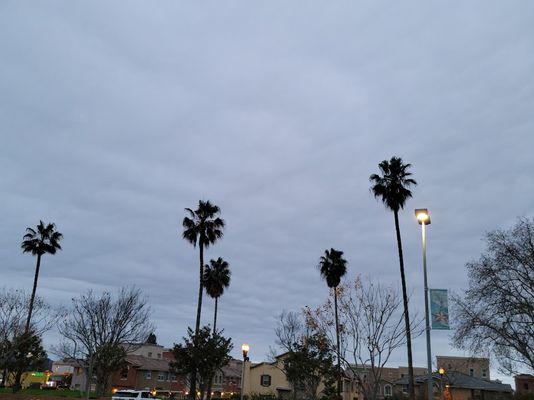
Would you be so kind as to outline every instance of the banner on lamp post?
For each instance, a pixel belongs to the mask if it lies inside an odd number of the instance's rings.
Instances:
[[[446,289],[429,289],[430,295],[431,325],[432,329],[441,330],[450,330],[449,320],[448,299],[448,293]]]

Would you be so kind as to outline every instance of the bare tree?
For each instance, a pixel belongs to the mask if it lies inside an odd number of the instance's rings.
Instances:
[[[98,297],[91,291],[72,300],[72,304],[67,316],[58,327],[64,339],[54,351],[59,355],[77,360],[84,368],[86,372],[86,392],[88,397],[91,384],[92,377],[96,376],[97,395],[103,396],[108,389],[111,375],[122,363],[126,354],[132,351],[145,341],[154,328],[149,319],[151,311],[146,299],[138,288],[121,288],[116,297],[107,291]]]
[[[469,286],[463,298],[459,296],[453,297],[454,313],[457,326],[453,338],[453,345],[477,353],[490,349],[495,354],[503,372],[512,374],[525,367],[534,372],[534,219],[519,219],[515,226],[509,230],[495,230],[486,235],[486,250],[479,260],[467,264]]]
[[[8,354],[12,349],[12,345],[20,340],[24,337],[40,337],[45,332],[51,329],[57,322],[61,314],[60,310],[55,309],[46,303],[40,298],[36,297],[33,303],[33,317],[29,328],[32,334],[24,336],[25,327],[30,301],[30,296],[25,292],[21,290],[2,288],[0,291],[0,370],[3,376],[2,385],[4,385],[9,372],[18,372],[16,371],[8,371]]]
[[[403,310],[403,301],[397,289],[370,281],[363,281],[358,277],[353,282],[341,286],[338,290],[339,313],[341,329],[342,347],[341,358],[348,377],[353,380],[366,400],[376,400],[378,396],[383,370],[394,351],[406,344]],[[334,340],[334,317],[330,299],[322,306],[315,310],[307,310],[308,324],[314,328],[325,333],[330,340]],[[417,335],[421,333],[421,321],[414,318],[412,322],[411,331]]]

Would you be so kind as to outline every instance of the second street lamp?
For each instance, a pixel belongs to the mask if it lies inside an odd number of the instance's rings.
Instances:
[[[426,260],[426,226],[431,223],[430,216],[427,209],[416,209],[415,212],[416,217],[422,229],[422,253],[423,261],[424,283],[425,314],[426,328],[427,360],[427,400],[433,400],[432,365],[430,328],[430,317],[428,299],[427,261]]]
[[[243,358],[242,372],[241,379],[241,397],[240,395],[241,400],[243,400],[244,396],[244,387],[245,369],[245,365],[247,361],[249,361],[248,353],[249,351],[249,345],[247,344],[243,344],[241,348],[242,348]]]

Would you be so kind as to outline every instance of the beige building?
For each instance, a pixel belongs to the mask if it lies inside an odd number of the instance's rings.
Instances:
[[[441,367],[446,371],[455,371],[473,377],[487,380],[490,381],[489,358],[464,357],[444,356],[436,356],[437,366],[438,371]]]
[[[277,357],[274,362],[265,362],[254,364],[247,361],[244,365],[243,394],[249,396],[253,395],[272,396],[283,399],[289,399],[292,392],[292,387],[287,380],[284,372],[284,368],[282,358],[283,355]]]

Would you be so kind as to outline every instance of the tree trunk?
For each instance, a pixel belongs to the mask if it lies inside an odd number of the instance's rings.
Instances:
[[[409,312],[408,300],[405,276],[403,256],[401,236],[398,215],[398,211],[394,210],[394,214],[398,252],[401,278],[403,301],[405,322],[405,326],[407,350],[408,359],[409,389],[409,396],[410,400],[415,400],[415,388],[414,383],[413,362],[412,355],[411,336]]]
[[[217,313],[218,305],[218,297],[215,297],[215,305],[214,314],[213,331],[213,335],[215,338],[216,330]],[[207,400],[211,400],[212,385],[214,376],[211,376],[209,379],[207,390],[206,398]]]
[[[34,303],[37,286],[40,267],[41,259],[41,254],[38,254],[37,259],[34,278],[33,287],[31,296],[30,301],[28,313],[25,329],[25,333],[28,333],[30,327],[30,323],[33,310]]]
[[[12,388],[12,392],[15,393],[16,393],[21,390],[22,386],[21,385],[21,379],[23,371],[19,369],[18,371],[17,369],[15,376],[15,380],[14,384]]]
[[[6,387],[7,376],[8,372],[7,373],[7,368],[4,368],[2,375],[2,382],[0,384],[0,388],[2,388]]]
[[[215,337],[216,331],[217,313],[218,309],[218,297],[216,297],[215,300],[214,318],[213,327],[213,334]]]
[[[198,295],[197,312],[195,330],[195,347],[196,345],[196,339],[198,335],[200,327],[201,313],[202,304],[203,284],[203,278],[204,256],[204,249],[203,240],[204,239],[200,238],[199,243],[199,271],[200,275],[199,282],[199,290]],[[191,375],[189,397],[193,399],[196,398],[197,386],[197,379],[196,368],[193,368],[193,371]]]
[[[338,400],[342,399],[341,398],[341,387],[342,377],[340,359],[340,345],[339,324],[338,315],[337,292],[337,287],[334,287],[334,297],[335,315],[336,333],[337,361],[338,377],[337,388],[337,392]]]
[[[33,309],[39,274],[41,259],[41,254],[38,254],[37,259],[34,278],[33,287],[29,305],[28,313],[25,328],[24,334],[28,333],[30,329],[30,325]],[[15,377],[15,381],[13,387],[13,392],[15,393],[21,389],[21,379],[23,371],[17,371]]]

